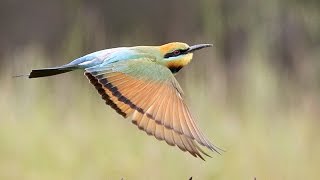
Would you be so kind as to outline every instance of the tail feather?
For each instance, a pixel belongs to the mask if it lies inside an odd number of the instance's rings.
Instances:
[[[67,68],[44,68],[46,69],[41,69],[31,70],[33,71],[29,74],[29,78],[35,78],[42,77],[51,76],[64,73],[74,70],[75,69]]]

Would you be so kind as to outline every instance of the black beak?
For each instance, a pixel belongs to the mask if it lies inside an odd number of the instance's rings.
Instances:
[[[190,46],[188,50],[186,51],[189,53],[191,53],[197,50],[199,50],[203,48],[210,47],[214,46],[211,44],[200,44],[196,45]]]

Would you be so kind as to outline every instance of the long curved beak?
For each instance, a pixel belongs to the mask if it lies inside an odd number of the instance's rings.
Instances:
[[[207,47],[211,47],[214,45],[210,44],[200,44],[196,45],[190,46],[188,50],[186,51],[189,53],[191,53],[197,50],[199,50]]]

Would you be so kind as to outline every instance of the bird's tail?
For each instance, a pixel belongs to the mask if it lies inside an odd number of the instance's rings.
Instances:
[[[60,67],[52,68],[48,68],[32,70],[28,77],[31,78],[35,78],[42,77],[51,76],[64,73],[69,72],[73,70],[75,70],[75,68],[67,67],[63,67],[64,66]]]

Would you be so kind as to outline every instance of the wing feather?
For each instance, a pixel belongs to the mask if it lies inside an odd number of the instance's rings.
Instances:
[[[155,133],[155,135],[156,139],[160,140],[164,140],[164,127],[158,124],[156,124]]]
[[[175,143],[173,139],[173,136],[172,136],[174,132],[169,130],[170,129],[168,129],[164,127],[164,139],[168,145],[173,146],[175,145]]]
[[[142,60],[133,60],[125,64],[123,63],[110,65],[103,67],[95,67],[86,69],[86,75],[90,81],[96,88],[108,105],[115,109],[120,114],[125,117],[131,117],[132,123],[138,126],[138,128],[153,136],[159,140],[163,140],[168,144],[172,146],[176,145],[183,151],[188,151],[192,156],[203,158],[200,154],[208,155],[196,144],[198,143],[213,151],[219,152],[220,149],[210,143],[197,126],[191,114],[182,97],[183,92],[178,83],[173,76],[169,69],[163,66],[144,59]]]
[[[154,136],[155,134],[156,126],[157,126],[156,122],[150,119],[149,120],[147,126],[145,130],[148,135],[150,135]]]
[[[168,94],[164,95],[163,95],[165,99],[166,103],[165,108],[166,106],[166,110],[162,112],[164,113],[164,117],[160,120],[164,123],[162,123],[166,128],[171,129],[173,128],[172,123],[173,125],[172,112],[172,102],[171,104],[172,98],[172,88],[166,87],[170,89],[169,90]]]
[[[172,113],[173,111],[172,116],[172,123],[173,129],[175,129],[179,134],[183,134],[182,125],[181,120],[179,114],[179,107],[181,107],[177,105],[179,105],[178,100],[179,102],[177,95],[175,93],[177,92],[173,92],[172,101]]]
[[[136,110],[135,110],[132,116],[132,123],[136,125],[140,124],[141,118],[142,118],[142,114],[140,113]]]
[[[180,150],[184,151],[188,150],[187,149],[184,145],[179,134],[175,133],[173,133],[173,138],[174,142],[178,147]]]

